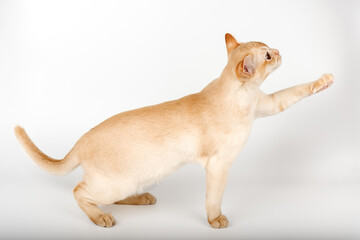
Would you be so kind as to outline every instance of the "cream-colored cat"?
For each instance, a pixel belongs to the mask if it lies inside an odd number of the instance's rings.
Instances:
[[[33,160],[48,172],[61,175],[69,172],[80,164],[84,171],[83,181],[77,185],[73,191],[79,206],[95,224],[105,227],[112,227],[115,223],[113,216],[100,210],[97,205],[120,204],[154,204],[156,200],[150,193],[139,194],[144,187],[157,182],[183,165],[192,162],[198,163],[206,169],[206,208],[208,221],[213,228],[220,228],[228,226],[228,220],[221,212],[222,197],[227,179],[229,168],[240,152],[249,136],[253,121],[257,118],[272,115],[282,111],[301,99],[318,92],[330,86],[335,78],[330,74],[325,74],[316,81],[293,87],[268,95],[258,88],[268,75],[280,66],[281,60],[279,51],[259,42],[238,43],[229,33],[225,37],[228,55],[228,62],[219,78],[214,80],[200,92],[172,101],[121,113],[106,120],[82,136],[69,153],[61,160],[56,160],[44,154],[36,147],[22,128],[18,126],[14,130],[19,141]]]

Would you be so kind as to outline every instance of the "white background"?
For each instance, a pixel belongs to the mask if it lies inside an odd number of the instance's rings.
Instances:
[[[360,85],[359,80],[360,1],[88,1],[0,1],[0,8],[0,190],[0,238],[32,238],[137,239],[213,239],[308,239],[319,238],[347,239],[360,237]],[[63,158],[80,136],[95,125],[118,112],[177,98],[200,90],[212,80],[219,76],[227,60],[224,36],[229,31],[240,41],[261,41],[279,50],[283,58],[283,65],[265,81],[262,88],[265,92],[271,92],[297,84],[315,80],[328,71],[335,75],[335,82],[330,89],[302,101],[283,113],[257,121],[247,145],[232,168],[223,202],[223,211],[231,221],[228,229],[214,230],[207,225],[205,209],[205,172],[198,165],[188,165],[149,190],[159,199],[155,206],[105,206],[104,210],[112,212],[118,224],[109,230],[95,226],[78,207],[71,192],[81,178],[81,167],[64,177],[53,176],[43,171],[28,158],[15,139],[12,128],[17,124],[23,125],[40,149],[54,158]]]

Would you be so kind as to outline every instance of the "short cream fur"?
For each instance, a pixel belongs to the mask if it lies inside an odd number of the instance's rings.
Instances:
[[[186,163],[195,162],[204,167],[206,171],[206,208],[208,221],[213,228],[228,227],[228,221],[221,211],[222,196],[226,185],[229,168],[240,152],[249,136],[253,121],[257,118],[272,115],[282,111],[303,98],[323,90],[332,85],[334,77],[330,74],[325,74],[316,81],[296,86],[271,94],[265,94],[258,88],[269,74],[280,66],[281,58],[279,51],[259,42],[238,43],[232,35],[226,33],[225,38],[228,55],[228,62],[220,76],[198,93],[189,95],[180,99],[117,114],[101,123],[82,136],[63,160],[56,160],[42,153],[33,143],[22,127],[15,127],[15,135],[31,158],[39,165],[50,173],[62,175],[81,165],[84,171],[83,181],[76,186],[73,192],[79,206],[95,224],[105,227],[112,227],[115,223],[114,217],[109,213],[105,213],[96,205],[119,204],[154,204],[157,200],[149,193],[141,193],[143,188],[157,182]]]

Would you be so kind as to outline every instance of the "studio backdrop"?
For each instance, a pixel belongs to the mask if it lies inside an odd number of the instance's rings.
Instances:
[[[358,1],[6,1],[0,2],[0,190],[0,239],[10,239],[199,239],[360,239],[360,82],[359,78],[360,6]],[[227,56],[224,35],[230,32],[239,42],[260,41],[279,50],[282,57],[282,66],[266,79],[261,88],[267,94],[298,84],[316,80],[324,73],[334,73],[335,81],[330,89],[303,100],[283,113],[257,120],[245,148],[232,166],[223,200],[222,211],[230,221],[229,227],[222,230],[213,229],[207,224],[205,206],[205,171],[197,165],[187,165],[147,190],[154,194],[159,201],[153,206],[104,206],[104,211],[113,213],[118,223],[111,229],[100,228],[92,224],[76,204],[72,191],[82,177],[81,167],[63,177],[50,175],[38,167],[25,153],[14,137],[13,129],[17,125],[24,127],[37,146],[48,155],[61,160],[81,136],[100,122],[117,113],[178,98],[199,91],[220,75],[227,62]]]

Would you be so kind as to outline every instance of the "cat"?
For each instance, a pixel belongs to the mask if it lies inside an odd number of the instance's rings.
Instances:
[[[21,126],[15,126],[15,135],[27,153],[40,167],[53,174],[64,175],[79,165],[84,169],[83,180],[72,190],[79,206],[95,224],[104,227],[112,227],[116,222],[111,213],[105,213],[96,205],[123,204],[144,205],[156,203],[156,198],[149,193],[141,193],[143,188],[157,182],[183,165],[192,162],[200,164],[206,171],[206,209],[208,222],[214,228],[223,228],[228,226],[228,221],[221,211],[222,197],[227,180],[229,168],[240,153],[249,135],[255,119],[279,113],[303,98],[328,88],[334,81],[333,74],[324,74],[316,81],[296,86],[271,94],[266,94],[258,88],[268,75],[281,65],[281,57],[278,50],[270,48],[265,43],[257,42],[238,43],[231,34],[226,34],[225,39],[228,57],[228,62],[219,78],[212,81],[201,91],[179,99],[118,114],[104,121],[83,135],[62,161],[54,159],[46,155],[35,146]]]

